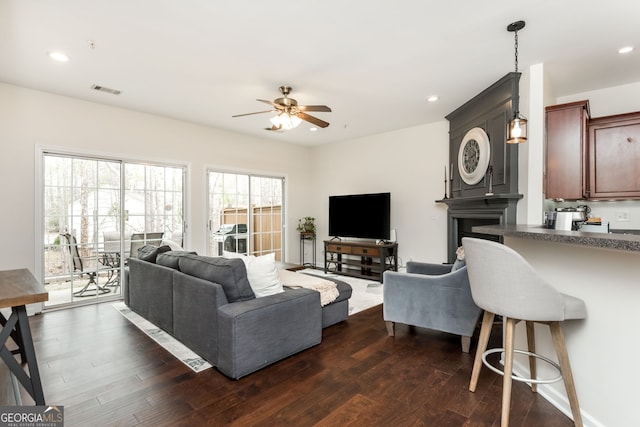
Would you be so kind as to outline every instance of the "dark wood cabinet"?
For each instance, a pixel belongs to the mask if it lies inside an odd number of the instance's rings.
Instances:
[[[397,271],[398,267],[398,259],[397,255],[398,243],[389,243],[381,244],[361,242],[339,242],[338,241],[324,241],[325,256],[324,267],[324,273],[331,272],[344,275],[368,279],[374,279],[382,282],[384,271],[389,270]]]
[[[545,196],[549,199],[563,199],[576,200],[588,197],[588,170],[589,166],[587,152],[588,147],[589,105],[588,101],[580,101],[571,103],[551,106],[546,107],[546,153]]]
[[[591,120],[589,127],[589,173],[590,199],[640,199],[640,112],[603,117]]]
[[[566,199],[570,200],[587,199],[593,200],[602,199],[616,200],[633,199],[640,199],[640,112],[608,116],[590,119],[588,100],[546,107],[546,152],[545,197],[549,199]]]

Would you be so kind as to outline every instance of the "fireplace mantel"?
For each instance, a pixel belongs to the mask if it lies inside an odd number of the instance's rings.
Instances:
[[[472,205],[480,203],[489,204],[497,204],[507,202],[511,200],[516,201],[522,199],[524,195],[515,193],[517,194],[499,194],[479,196],[474,196],[451,198],[442,199],[434,201],[437,203],[444,203],[449,206],[466,205]]]

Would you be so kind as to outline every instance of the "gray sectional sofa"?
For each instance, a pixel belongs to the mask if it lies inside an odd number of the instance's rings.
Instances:
[[[130,258],[125,274],[124,301],[129,308],[172,335],[231,378],[237,379],[321,342],[323,328],[344,320],[348,317],[348,302],[352,289],[348,284],[335,280],[340,294],[336,301],[321,308],[319,292],[308,289],[286,289],[282,293],[256,298],[248,281],[243,260],[201,256],[187,252],[170,251],[141,259]]]

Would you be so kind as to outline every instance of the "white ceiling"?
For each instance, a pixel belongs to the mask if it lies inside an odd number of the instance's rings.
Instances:
[[[174,118],[245,134],[308,145],[339,141],[438,121],[514,68],[514,38],[505,27],[515,20],[525,20],[527,25],[519,34],[519,70],[527,70],[530,65],[543,62],[555,95],[559,96],[640,81],[640,0],[524,0],[448,1],[404,0],[400,1],[358,0],[231,0],[0,0],[0,81],[81,99]],[[268,132],[270,113],[232,119],[233,115],[269,109],[255,98],[272,100],[279,97],[278,85],[292,85],[292,96],[301,104],[327,104],[334,112],[313,114],[332,125],[311,133],[307,122],[286,133]],[[55,63],[45,54],[51,50],[60,50],[72,57],[68,63]],[[123,91],[117,96],[90,90],[93,83]],[[617,53],[618,47],[635,44],[635,51],[624,56]],[[441,100],[431,104],[424,99],[436,93]]]

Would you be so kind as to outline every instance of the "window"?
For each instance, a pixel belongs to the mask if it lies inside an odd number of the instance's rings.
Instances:
[[[220,256],[224,251],[258,255],[275,252],[276,260],[283,260],[283,194],[284,178],[241,174],[225,172],[208,171],[208,206],[210,229],[208,251],[209,255]]]
[[[94,158],[43,152],[42,173],[43,178],[42,229],[44,283],[50,297],[45,306],[49,307],[121,297],[121,284],[122,270],[129,256],[136,256],[136,248],[147,243],[158,245],[164,240],[171,240],[181,246],[183,242],[184,214],[183,199],[185,167],[142,164],[119,160]]]
[[[124,187],[125,201],[124,221],[126,234],[147,232],[163,232],[164,240],[171,240],[183,247],[183,192],[184,172],[183,168],[177,167],[125,163],[124,167],[125,173]]]

